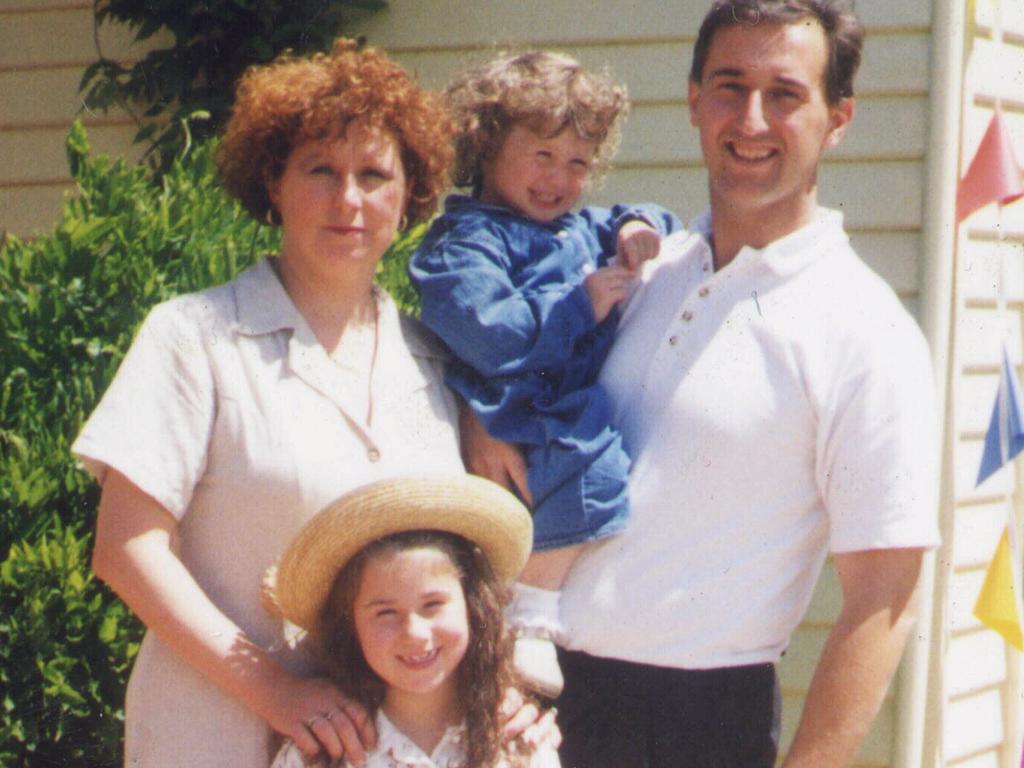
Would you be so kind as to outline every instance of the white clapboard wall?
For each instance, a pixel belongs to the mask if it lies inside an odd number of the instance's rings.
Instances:
[[[60,208],[60,200],[71,183],[64,151],[64,141],[73,119],[78,115],[85,122],[93,150],[136,158],[142,153],[130,143],[136,128],[125,112],[92,115],[83,111],[78,87],[84,68],[98,58],[91,1],[85,0],[0,0],[0,229],[23,237],[52,228]],[[113,26],[100,30],[97,40],[106,57],[127,62],[140,55],[131,44],[132,36],[125,27]]]
[[[1020,763],[1020,656],[996,633],[982,626],[973,615],[973,607],[1011,505],[1020,510],[1019,475],[1011,463],[976,489],[975,484],[985,436],[996,395],[1004,340],[1018,376],[1021,371],[1021,312],[1024,299],[1024,202],[1003,209],[1001,215],[992,204],[968,218],[961,229],[957,261],[953,335],[954,353],[950,388],[954,473],[953,521],[947,521],[947,544],[938,583],[945,583],[945,634],[943,746],[944,765],[968,768],[1016,768]],[[990,121],[996,99],[1000,99],[1017,157],[1024,162],[1024,2],[1002,1],[1003,45],[994,40],[994,4],[980,0],[965,72],[962,154],[963,169],[972,157]]]

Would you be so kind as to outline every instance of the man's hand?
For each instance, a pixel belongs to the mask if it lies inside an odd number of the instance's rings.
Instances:
[[[924,550],[913,548],[876,550],[833,555],[833,560],[838,573],[843,595],[843,607],[821,656],[808,693],[798,729],[784,763],[784,768],[839,768],[850,764],[876,716],[916,618],[916,589]]]
[[[631,219],[623,224],[619,229],[617,235],[617,249],[618,263],[634,273],[641,266],[644,261],[657,257],[660,250],[661,234],[644,221],[636,219]]]
[[[460,406],[460,439],[463,461],[467,470],[471,473],[488,479],[506,488],[517,491],[528,507],[532,504],[528,484],[526,463],[520,451],[516,446],[493,438],[467,406],[463,402]]]
[[[556,750],[561,745],[562,735],[556,723],[556,710],[550,709],[543,712],[533,703],[525,700],[521,693],[516,688],[508,688],[501,704],[500,712],[503,720],[502,735],[507,742],[518,738],[531,752],[544,744]]]

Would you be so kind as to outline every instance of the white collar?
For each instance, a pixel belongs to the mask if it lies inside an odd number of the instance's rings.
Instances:
[[[272,265],[270,257],[265,257],[239,275],[235,282],[236,315],[239,333],[251,336],[267,334],[286,329],[296,329],[306,323],[285,290]]]
[[[808,224],[760,248],[743,246],[729,265],[753,262],[765,265],[781,276],[794,274],[813,262],[824,253],[836,248],[848,245],[849,239],[843,227],[843,216],[842,212],[818,206]],[[691,221],[688,230],[710,244],[712,231],[710,209],[706,209]]]
[[[284,330],[300,331],[300,336],[312,336],[307,323],[288,295],[272,264],[272,257],[266,257],[239,274],[235,282],[236,326],[241,335],[256,336]],[[414,356],[431,358],[446,359],[447,353],[442,343],[414,319],[402,314],[387,291],[374,284],[373,289],[378,303],[381,323],[390,330],[396,325],[400,326],[407,345]]]
[[[448,727],[432,753],[428,755],[395,726],[380,708],[375,719],[378,736],[378,747],[373,753],[391,761],[385,764],[394,768],[461,768],[465,761],[465,749],[466,729],[464,723]]]

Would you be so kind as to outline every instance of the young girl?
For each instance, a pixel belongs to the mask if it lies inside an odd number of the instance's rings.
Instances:
[[[498,703],[509,681],[509,642],[501,620],[507,583],[519,572],[530,550],[531,524],[529,513],[511,494],[482,478],[460,475],[385,480],[363,487],[340,498],[313,518],[290,544],[276,572],[273,602],[284,617],[307,631],[327,673],[375,717],[378,745],[367,757],[367,768],[508,768],[513,765],[534,768],[558,768],[557,752],[547,746],[530,753],[510,751],[499,739]],[[308,761],[293,742],[284,743],[271,768],[294,768],[325,763]],[[315,731],[317,717],[306,725]]]
[[[563,684],[553,644],[566,637],[558,615],[559,588],[583,544],[620,532],[628,515],[626,482],[630,464],[619,432],[612,426],[609,400],[596,380],[618,324],[618,306],[639,263],[658,254],[660,237],[682,226],[673,215],[653,205],[574,209],[593,172],[613,155],[626,105],[625,91],[564,55],[537,52],[497,59],[456,79],[445,92],[457,126],[455,184],[471,188],[471,196],[451,195],[410,263],[410,275],[422,299],[422,320],[448,344],[457,359],[448,371],[448,380],[493,436],[524,447],[534,526],[534,552],[518,584],[510,617],[516,629],[515,667],[524,683],[545,696],[557,696]]]

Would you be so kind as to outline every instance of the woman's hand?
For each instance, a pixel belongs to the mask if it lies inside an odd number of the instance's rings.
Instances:
[[[533,751],[544,744],[556,751],[561,744],[562,736],[556,722],[557,712],[553,707],[542,712],[535,703],[525,700],[520,691],[514,688],[507,688],[499,710],[505,720],[502,730],[502,735],[507,742],[518,738],[529,750]]]
[[[492,438],[482,424],[464,403],[460,403],[460,441],[463,460],[467,470],[473,474],[486,478],[504,487],[517,491],[528,507],[532,502],[528,487],[526,462],[517,446]]]
[[[267,701],[268,710],[260,713],[274,730],[290,738],[305,755],[314,758],[322,749],[335,761],[343,757],[357,767],[365,764],[365,753],[375,745],[376,735],[370,716],[361,705],[349,699],[327,679],[299,677],[287,674],[274,686],[273,697]]]

